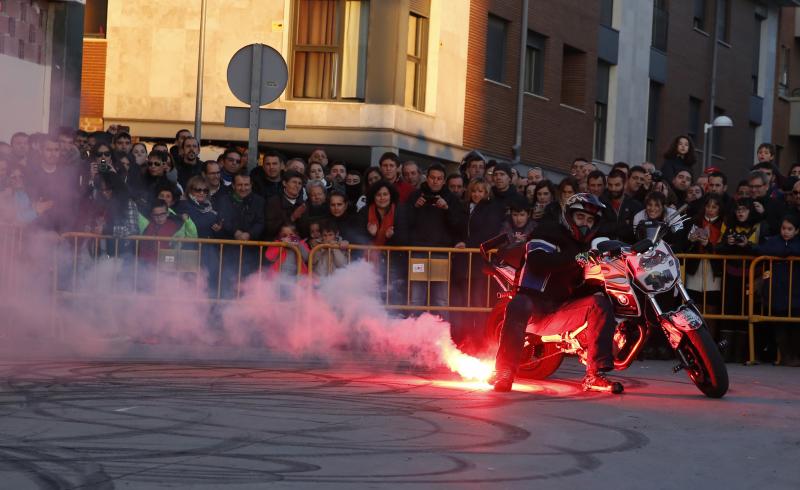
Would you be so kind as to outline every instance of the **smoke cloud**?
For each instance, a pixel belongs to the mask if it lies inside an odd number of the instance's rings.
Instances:
[[[301,359],[312,359],[341,364],[352,362],[433,368],[445,365],[448,353],[456,352],[448,323],[430,313],[404,318],[389,314],[380,301],[379,278],[371,264],[357,261],[323,279],[251,276],[242,283],[241,299],[211,302],[203,280],[187,280],[183,275],[158,273],[141,265],[136,268],[138,290],[124,286],[132,271],[130,260],[86,257],[87,247],[76,247],[50,234],[28,233],[18,257],[11,258],[4,246],[3,267],[15,272],[2,281],[3,293],[0,300],[0,323],[5,337],[3,350],[22,357],[141,358],[144,344],[159,343],[159,353],[208,360],[239,360],[255,351]],[[61,292],[54,296],[54,286]]]

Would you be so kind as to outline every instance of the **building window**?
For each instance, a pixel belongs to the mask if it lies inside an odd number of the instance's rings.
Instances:
[[[299,98],[336,100],[347,99],[363,100],[365,91],[367,36],[368,32],[369,2],[365,0],[298,0],[295,4],[293,28],[292,65],[292,97]]]
[[[666,0],[654,0],[654,4],[652,28],[652,33],[651,46],[665,53],[667,52],[668,29],[668,23],[669,17]]]
[[[584,105],[586,69],[586,53],[575,48],[565,44],[563,48],[563,54],[561,80],[561,103],[576,108],[583,109]]]
[[[779,60],[780,64],[778,82],[778,96],[789,97],[789,61],[790,51],[788,47],[782,45],[780,49],[780,56]]]
[[[525,64],[525,68],[524,91],[530,93],[539,95],[543,95],[544,65],[546,37],[533,31],[528,31],[527,40]]]
[[[706,31],[707,6],[705,0],[694,0],[693,25],[693,27],[702,31]]]
[[[496,16],[489,14],[487,35],[486,52],[485,78],[502,83],[504,80],[504,63],[506,48],[506,42],[508,25],[507,21]]]
[[[612,27],[613,21],[613,14],[614,0],[600,0],[600,24],[608,27]]]
[[[606,145],[607,125],[609,84],[610,74],[610,65],[602,61],[598,61],[597,70],[597,98],[595,102],[593,159],[601,161],[606,161]]]
[[[658,154],[657,145],[658,121],[660,113],[660,101],[661,85],[651,80],[650,85],[648,107],[647,132],[646,141],[646,160],[650,162],[655,162]]]
[[[716,13],[717,23],[717,39],[722,41],[729,42],[730,38],[730,4],[729,0],[717,0],[719,9]]]
[[[87,0],[84,12],[84,37],[106,38],[108,0]]]
[[[700,118],[702,103],[700,99],[693,97],[689,97],[688,120],[687,129],[687,134],[696,145],[699,141],[698,136],[700,133]]]
[[[424,112],[427,49],[428,27],[428,19],[414,13],[410,13],[408,19],[408,27],[405,94],[405,105]]]

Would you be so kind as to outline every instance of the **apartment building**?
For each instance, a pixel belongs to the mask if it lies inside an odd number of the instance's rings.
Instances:
[[[82,25],[83,21],[83,5],[80,1],[2,0],[0,4],[0,104],[0,141],[8,141],[16,131],[35,132],[45,132],[63,126],[76,126],[78,122],[80,89]]]
[[[313,147],[325,146],[334,157],[366,165],[388,150],[423,161],[458,162],[466,151],[475,148],[494,158],[543,167],[562,174],[577,155],[593,159],[601,166],[617,162],[661,161],[662,153],[677,134],[690,134],[701,156],[706,146],[705,125],[721,114],[732,118],[733,127],[710,129],[712,152],[709,164],[739,175],[752,163],[756,144],[771,140],[784,152],[795,152],[790,127],[791,90],[783,88],[781,68],[792,69],[796,1],[718,0],[318,0],[209,0],[203,80],[203,138],[218,141],[246,141],[246,130],[224,127],[224,106],[239,104],[227,88],[224,74],[229,59],[240,47],[257,41],[272,46],[288,61],[289,86],[270,107],[287,109],[287,131],[261,131],[261,143],[293,153],[310,152]],[[201,1],[161,2],[154,0],[87,0],[87,16],[96,25],[85,39],[83,123],[126,124],[137,134],[154,138],[172,138],[179,127],[192,127],[195,109]],[[795,130],[800,136],[800,109]]]

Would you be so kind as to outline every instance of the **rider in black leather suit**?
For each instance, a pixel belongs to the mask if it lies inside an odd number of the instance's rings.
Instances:
[[[564,332],[588,322],[588,326],[584,333],[587,337],[587,371],[583,381],[584,390],[622,393],[623,386],[606,378],[602,373],[613,369],[612,343],[615,326],[613,306],[604,293],[583,286],[584,271],[576,256],[589,250],[591,242],[599,226],[604,206],[594,195],[580,192],[566,201],[560,223],[543,223],[532,232],[524,250],[520,250],[524,267],[517,292],[507,306],[492,382],[496,391],[510,391],[522,353],[526,329],[529,319],[533,320],[537,336]]]

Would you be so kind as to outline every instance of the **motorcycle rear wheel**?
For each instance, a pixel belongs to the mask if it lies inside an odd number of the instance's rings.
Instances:
[[[553,344],[542,343],[539,336],[530,333],[526,333],[525,345],[522,354],[522,360],[517,370],[517,376],[521,378],[538,380],[547,378],[559,368],[565,355]],[[509,299],[503,298],[496,304],[487,321],[486,329],[489,345],[498,346],[505,316],[505,310]]]
[[[532,334],[526,334],[526,340],[522,355],[522,360],[517,370],[517,376],[522,378],[539,380],[547,378],[555,372],[560,366],[563,360],[564,355],[555,344],[549,343],[542,343],[539,336]]]
[[[728,373],[723,359],[718,347],[714,342],[708,329],[704,326],[698,329],[686,332],[683,340],[678,348],[690,364],[685,368],[689,377],[701,392],[711,398],[720,398],[725,395],[729,387]]]

